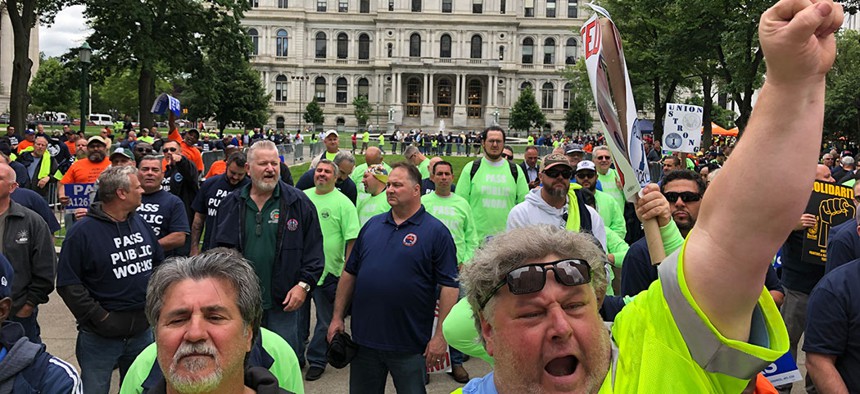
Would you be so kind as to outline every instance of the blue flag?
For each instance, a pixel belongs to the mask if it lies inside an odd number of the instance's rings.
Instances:
[[[166,93],[163,93],[157,97],[151,109],[152,113],[160,115],[164,115],[166,112],[168,110],[172,112],[179,118],[181,111],[180,101]]]

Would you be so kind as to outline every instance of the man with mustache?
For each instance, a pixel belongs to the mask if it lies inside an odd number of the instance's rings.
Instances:
[[[85,150],[86,154],[85,158],[79,157],[71,166],[59,182],[58,193],[60,203],[65,206],[69,204],[69,197],[66,196],[65,185],[70,184],[91,184],[95,183],[101,173],[111,164],[107,157],[107,145],[104,139],[100,136],[93,136],[88,139]],[[65,219],[68,227],[76,221],[76,214],[67,211]],[[81,217],[85,214],[86,208],[79,208]]]
[[[218,208],[215,230],[215,244],[236,249],[251,262],[260,279],[263,307],[263,326],[282,336],[298,354],[300,347],[298,329],[298,310],[305,301],[309,292],[316,286],[324,268],[323,240],[316,208],[307,196],[299,190],[280,181],[280,162],[277,149],[273,142],[264,140],[255,143],[248,149],[246,170],[251,180],[249,184],[233,192],[224,199]]]

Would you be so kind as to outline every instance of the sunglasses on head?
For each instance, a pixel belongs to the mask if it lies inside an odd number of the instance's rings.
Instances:
[[[547,271],[552,270],[555,275],[556,281],[565,286],[577,286],[591,282],[591,269],[585,260],[577,259],[564,259],[551,262],[531,264],[516,268],[508,272],[505,276],[479,304],[482,310],[492,297],[507,283],[511,294],[518,295],[530,294],[541,291],[545,286]]]
[[[570,179],[573,174],[573,170],[568,168],[560,169],[556,168],[552,168],[544,171],[545,175],[551,178],[555,178],[560,175],[566,179]]]
[[[702,196],[700,194],[692,192],[664,192],[663,194],[670,203],[674,203],[680,198],[685,203],[700,201]]]
[[[177,150],[177,148],[163,148],[162,152],[165,153],[169,153],[176,152]]]

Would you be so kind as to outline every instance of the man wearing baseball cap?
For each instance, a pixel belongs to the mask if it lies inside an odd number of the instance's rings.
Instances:
[[[336,130],[330,129],[322,134],[322,139],[325,146],[325,150],[319,157],[315,159],[312,167],[315,167],[316,161],[322,159],[326,159],[330,161],[334,161],[335,156],[339,153],[339,136]]]
[[[565,154],[572,168],[576,168],[579,162],[584,159],[585,152],[581,144],[574,143],[570,143],[565,146]]]
[[[611,196],[597,189],[597,173],[595,164],[589,160],[583,160],[578,163],[574,175],[576,183],[580,185],[585,189],[591,191],[595,198],[595,206],[598,212],[610,230],[614,231],[623,241],[627,232],[623,212],[618,204],[617,205]]]
[[[128,148],[120,147],[111,153],[109,159],[112,166],[135,166],[136,164],[133,158],[133,154]]]

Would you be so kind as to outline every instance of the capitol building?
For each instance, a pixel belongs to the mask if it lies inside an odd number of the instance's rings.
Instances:
[[[566,66],[575,64],[582,52],[579,29],[591,12],[575,0],[250,0],[251,6],[243,22],[253,44],[251,65],[261,73],[266,91],[271,93],[270,125],[289,130],[307,126],[300,117],[309,101],[315,97],[325,112],[324,127],[352,131],[358,127],[352,103],[356,96],[366,96],[372,108],[368,124],[375,128],[479,130],[496,123],[507,128],[511,109],[523,89],[531,86],[552,130],[563,129],[565,113],[571,100],[571,86],[561,75]]]

